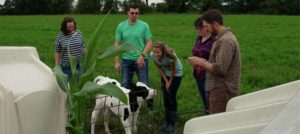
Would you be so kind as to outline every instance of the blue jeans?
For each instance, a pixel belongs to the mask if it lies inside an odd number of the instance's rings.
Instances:
[[[198,78],[198,77],[194,75],[194,79],[195,78],[199,93],[201,97],[203,104],[205,108],[205,113],[208,114],[208,109],[207,98],[205,90],[205,78]]]
[[[61,66],[62,71],[67,75],[67,79],[69,83],[70,82],[72,78],[72,74],[71,67],[69,66]],[[77,80],[79,83],[79,79],[83,72],[83,71],[78,63],[76,66],[76,68],[78,72],[78,76]]]
[[[169,88],[169,91],[167,91],[166,86],[166,84],[162,77],[161,79],[163,95],[164,104],[165,110],[165,117],[167,124],[168,125],[175,126],[177,110],[177,98],[176,100],[177,91],[180,85],[182,77],[177,77],[175,76]],[[171,77],[167,77],[168,80]]]
[[[148,85],[148,60],[146,59],[144,60],[144,64],[145,64],[143,69],[139,69],[137,64],[136,61],[132,60],[128,60],[122,59],[121,73],[122,81],[122,86],[128,89],[130,89],[130,85],[132,82],[133,76],[135,71],[137,75],[139,81],[147,85]],[[147,100],[148,108],[152,109],[154,104],[152,103],[154,102],[153,99]]]

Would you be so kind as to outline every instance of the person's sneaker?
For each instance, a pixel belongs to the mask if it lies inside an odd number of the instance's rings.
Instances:
[[[175,130],[175,126],[169,124],[165,130],[165,132],[164,130],[165,134],[173,134]]]
[[[166,131],[167,127],[168,127],[168,123],[166,122],[164,122],[160,129],[162,131]]]
[[[154,127],[153,125],[149,124],[147,124],[147,127],[151,129],[155,128]]]

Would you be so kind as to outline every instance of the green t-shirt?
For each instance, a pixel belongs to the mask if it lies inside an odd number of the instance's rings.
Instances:
[[[151,38],[152,36],[150,29],[147,23],[143,21],[139,20],[132,24],[129,24],[128,20],[125,20],[119,24],[117,28],[115,37],[117,41],[118,40],[121,41],[122,44],[131,45],[132,45],[137,48],[137,51],[133,50],[134,51],[129,51],[122,54],[122,59],[130,60],[134,60],[136,61],[143,51],[145,47],[147,40]]]

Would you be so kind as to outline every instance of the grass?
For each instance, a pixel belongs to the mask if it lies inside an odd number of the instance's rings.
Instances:
[[[240,45],[242,65],[241,94],[257,91],[269,87],[300,79],[300,46],[300,16],[276,16],[254,15],[225,15],[224,20],[225,26],[229,26],[238,39]],[[164,42],[174,48],[183,65],[184,71],[183,81],[178,92],[178,111],[182,113],[190,111],[202,110],[203,107],[199,99],[199,94],[194,80],[192,74],[192,67],[187,63],[186,59],[190,56],[196,35],[193,25],[194,20],[200,15],[194,14],[170,14],[166,15],[160,14],[154,15],[144,15],[139,18],[149,23],[153,36],[153,41],[159,40]],[[0,16],[0,46],[32,46],[37,48],[41,60],[51,68],[54,67],[55,40],[60,27],[60,23],[65,15],[51,16],[44,16]],[[102,53],[108,46],[113,45],[116,25],[126,19],[126,15],[110,15],[104,25],[104,28],[100,37],[99,48],[99,53]],[[88,40],[94,29],[99,21],[103,16],[95,15],[72,15],[77,22],[77,28],[83,32],[86,42]],[[94,75],[101,75],[108,76],[120,80],[120,74],[113,71],[113,58],[98,62]],[[163,106],[161,98],[161,91],[156,97],[156,105],[152,120],[160,124],[163,119]],[[152,62],[150,60],[149,71],[150,86],[160,90],[159,74]],[[179,114],[177,129],[176,133],[182,133],[184,123],[189,119],[195,116],[202,116],[202,112],[190,114]],[[139,128],[139,132],[143,132],[148,130]],[[154,132],[159,132],[159,129]]]

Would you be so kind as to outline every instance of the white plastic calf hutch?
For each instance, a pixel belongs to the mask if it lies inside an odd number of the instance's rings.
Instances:
[[[39,60],[38,54],[35,48],[31,47],[0,47],[0,134],[65,134],[65,128],[64,128],[66,119],[65,116],[65,94],[60,90],[55,77],[52,73],[51,69]]]
[[[300,80],[296,81],[273,87],[259,91],[236,97],[230,100],[227,105],[226,112],[212,115],[195,118],[188,121],[185,125],[184,130],[184,134],[300,134]]]

